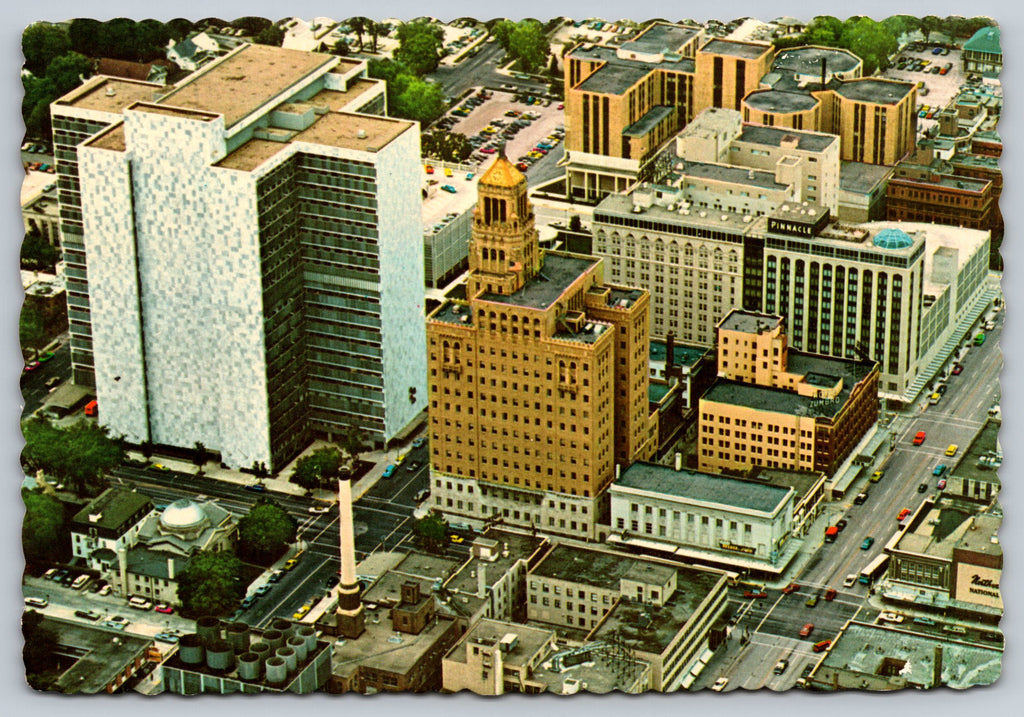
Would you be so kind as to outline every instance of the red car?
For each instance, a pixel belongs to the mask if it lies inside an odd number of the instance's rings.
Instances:
[[[953,368],[952,373],[954,375],[959,375],[961,374],[963,370],[963,366],[960,364],[955,364]]]
[[[837,591],[833,588],[829,588],[824,595],[824,601],[832,601],[837,595]]]
[[[797,591],[799,587],[797,583],[793,582],[788,585],[782,589],[783,594],[790,594]]]
[[[917,446],[922,445],[925,440],[926,436],[926,431],[918,431],[913,440],[913,445]]]
[[[155,612],[166,614],[173,614],[174,611],[173,608],[165,604],[158,604],[155,608]]]
[[[30,372],[34,371],[41,365],[39,361],[31,361],[26,364],[24,368],[24,372]]]
[[[809,637],[813,631],[814,627],[813,623],[806,623],[800,631],[799,634],[800,637]]]
[[[905,518],[910,515],[911,511],[905,508],[900,511],[897,517],[897,521],[901,521]]]
[[[526,171],[529,167],[525,162],[520,162],[515,165],[518,170],[522,171]]]
[[[762,591],[752,591],[748,590],[743,592],[743,598],[756,599],[761,599],[767,597],[767,593]]]

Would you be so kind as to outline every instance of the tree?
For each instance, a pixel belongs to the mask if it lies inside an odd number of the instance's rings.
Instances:
[[[404,88],[396,98],[393,104],[389,101],[390,114],[397,117],[417,121],[424,125],[429,124],[445,112],[445,101],[441,85],[426,82],[414,76],[410,76]]]
[[[465,135],[446,131],[441,129],[436,129],[421,135],[421,152],[424,157],[430,157],[449,162],[460,162],[469,157],[473,149]]]
[[[343,461],[341,453],[336,447],[324,447],[297,460],[292,480],[301,487],[311,490],[332,484],[339,476]]]
[[[568,227],[570,231],[577,232],[582,231],[582,222],[580,216],[577,214],[573,214],[570,218]]]
[[[22,542],[26,563],[30,565],[42,565],[51,563],[68,554],[67,543],[67,533],[64,528],[65,520],[63,506],[59,500],[38,490],[22,489],[22,496],[26,511],[22,527]]]
[[[188,567],[179,575],[177,593],[185,613],[193,615],[205,615],[218,616],[235,609],[245,592],[245,586],[240,579],[242,574],[242,563],[235,555],[225,551],[217,552],[203,550],[193,555],[190,559]]]
[[[898,40],[901,37],[919,30],[921,26],[921,22],[918,18],[908,15],[894,15],[881,21],[881,25]]]
[[[73,19],[68,29],[71,50],[86,56],[98,56],[98,42],[103,30],[103,23],[94,19],[84,18]]]
[[[510,38],[516,28],[516,23],[506,19],[496,23],[491,29],[490,34],[494,37],[496,42],[507,52],[509,52],[510,46]]]
[[[254,38],[255,43],[274,46],[282,46],[285,34],[283,29],[275,25],[271,25],[258,33]]]
[[[60,260],[61,254],[59,248],[52,245],[38,233],[31,232],[25,235],[20,254],[20,265],[22,269],[34,271],[42,271],[52,273],[56,263]]]
[[[24,95],[22,101],[22,113],[29,136],[42,137],[50,136],[51,132],[50,104],[59,97],[53,82],[49,79],[44,77],[36,77],[31,75],[23,78]]]
[[[831,16],[818,16],[813,19],[810,24],[806,27],[802,37],[802,44],[830,46],[837,46],[843,29],[843,22]]]
[[[378,36],[382,33],[386,34],[387,31],[385,25],[375,22],[370,22],[368,28],[371,34],[371,47],[370,51],[375,53],[377,50]]]
[[[23,351],[27,349],[31,352],[32,360],[37,359],[40,346],[46,340],[45,321],[44,317],[37,303],[27,300],[23,305],[19,321],[19,338]]]
[[[422,76],[437,69],[440,58],[439,51],[443,43],[443,31],[436,25],[426,22],[413,22],[400,25],[397,32],[399,46],[394,55],[395,59],[401,62],[412,72],[418,76]]]
[[[295,519],[278,505],[266,499],[260,499],[238,523],[238,551],[241,556],[262,563],[273,562],[295,537],[297,526]]]
[[[195,465],[201,469],[205,464],[208,457],[208,453],[205,445],[201,442],[197,441],[194,445],[194,458],[193,458]]]
[[[543,67],[549,50],[548,40],[540,24],[534,20],[525,20],[518,23],[510,37],[508,51],[517,61],[520,68],[526,72],[533,72]]]
[[[270,20],[260,17],[247,16],[237,19],[233,24],[233,26],[244,30],[247,35],[254,36],[265,30],[273,24]]]
[[[863,62],[863,72],[865,76],[874,74],[879,69],[885,70],[889,65],[889,57],[899,48],[896,39],[883,25],[869,18],[862,17],[849,20],[844,25],[840,39],[841,45],[860,57]]]
[[[347,23],[356,34],[359,47],[358,51],[363,50],[363,40],[362,36],[366,26],[366,22],[370,22],[365,18],[359,17],[355,17],[348,20]]]
[[[931,33],[941,28],[943,23],[942,19],[932,15],[924,16],[920,21],[920,29],[926,42],[928,41]]]
[[[425,549],[432,552],[444,552],[449,542],[448,533],[448,524],[442,514],[432,509],[427,515],[416,522],[413,529],[418,543]]]
[[[350,50],[348,44],[343,37],[335,42],[331,49],[331,54],[344,57],[350,55]]]
[[[353,464],[358,461],[359,455],[367,449],[365,432],[357,426],[349,424],[345,426],[341,434],[341,443],[340,448],[346,455],[349,461]]]
[[[22,51],[25,58],[25,68],[36,75],[43,75],[48,64],[55,58],[68,52],[72,48],[68,32],[59,26],[43,22],[39,22],[29,26],[22,35]]]
[[[53,59],[46,68],[46,78],[53,82],[54,89],[58,96],[63,95],[80,85],[84,78],[90,77],[93,73],[93,63],[85,56],[75,52],[70,52]]]
[[[66,484],[71,489],[79,493],[96,494],[102,487],[102,475],[123,461],[124,451],[121,442],[110,437],[106,429],[92,422],[80,422],[66,428],[55,427],[47,418],[37,417],[23,423],[23,433],[26,443],[21,456],[23,465],[33,471],[40,470]]]
[[[552,53],[550,60],[548,68],[548,74],[554,77],[559,77],[560,75],[558,64],[558,58]]]

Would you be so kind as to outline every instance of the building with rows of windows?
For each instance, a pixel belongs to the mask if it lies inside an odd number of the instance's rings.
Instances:
[[[425,405],[425,334],[422,321],[422,236],[418,216],[406,209],[419,204],[419,141],[416,123],[386,118],[383,82],[366,78],[366,64],[328,55],[244,44],[171,87],[97,76],[52,104],[61,208],[61,231],[67,269],[73,381],[96,388],[102,424],[131,442],[191,448],[199,441],[233,468],[262,463],[274,471],[319,436],[330,438],[356,424],[381,446],[418,415]]]
[[[782,317],[736,310],[729,313],[716,327],[719,380],[700,398],[698,422],[698,469],[709,472],[732,471],[744,472],[755,466],[819,472],[832,476],[876,420],[878,413],[878,363],[868,360],[850,360],[789,350]]]
[[[647,292],[605,284],[601,259],[557,252],[540,253],[524,176],[502,155],[480,179],[470,251],[470,271],[465,300],[448,300],[427,318],[430,415],[432,505],[459,520],[495,521],[583,538],[595,538],[607,512],[606,489],[614,478],[615,468],[652,455],[658,441],[657,413],[648,406],[649,321]]]

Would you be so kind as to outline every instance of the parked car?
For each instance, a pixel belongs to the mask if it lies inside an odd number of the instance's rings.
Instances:
[[[933,470],[933,476],[942,476],[946,470],[947,466],[944,464],[938,464]]]
[[[111,585],[106,584],[99,590],[98,595],[102,596],[106,596],[110,593],[112,589]]]
[[[175,644],[179,642],[179,636],[168,632],[161,632],[154,635],[154,639],[161,641],[170,643]]]
[[[918,431],[915,436],[913,440],[913,445],[917,446],[923,444],[926,438],[926,431]]]
[[[812,650],[817,653],[827,650],[831,645],[831,640],[823,640],[813,645]]]
[[[958,444],[950,444],[945,451],[945,455],[950,457],[955,456],[958,451]]]
[[[308,508],[308,513],[316,515],[328,513],[331,509],[331,507],[326,505],[313,505]]]
[[[899,512],[897,517],[897,521],[901,521],[905,518],[910,515],[911,511],[905,508]]]
[[[395,472],[397,470],[397,466],[394,464],[389,464],[384,470],[382,474],[382,478],[387,479],[391,477]]]
[[[458,193],[456,189],[453,185],[447,184],[445,185],[441,185],[440,189],[451,194]]]
[[[834,600],[837,595],[837,591],[833,588],[826,589],[824,596],[824,601],[830,601]]]
[[[725,689],[729,682],[729,678],[725,677],[719,677],[712,686],[710,690],[717,692],[721,692]]]
[[[897,624],[904,622],[904,616],[896,613],[886,611],[881,613],[878,618],[879,621],[884,622],[896,623]]]
[[[76,610],[74,614],[77,617],[88,620],[93,621],[97,621],[101,618],[101,614],[95,611],[91,610]]]
[[[297,556],[287,560],[281,569],[286,572],[292,570],[296,566],[299,561],[299,557]]]
[[[762,590],[756,591],[746,590],[743,594],[743,598],[754,599],[760,599],[767,598],[767,593]]]
[[[814,629],[814,623],[806,623],[799,632],[799,637],[809,637],[812,633]]]
[[[952,370],[952,375],[959,375],[961,374],[963,370],[963,366],[962,365],[958,363],[959,364],[955,364]]]
[[[871,477],[870,481],[875,483],[879,482],[884,475],[884,470],[875,470]]]
[[[845,587],[851,587],[855,585],[857,581],[857,574],[849,574],[844,578],[843,585]]]
[[[797,583],[793,582],[788,585],[781,590],[785,594],[790,594],[797,591],[799,587]]]
[[[113,616],[104,622],[104,626],[119,631],[124,631],[131,622],[122,616]]]
[[[940,490],[944,490],[947,484],[947,480],[943,478],[938,481],[937,485],[937,489]]]
[[[153,603],[145,598],[136,596],[130,598],[128,602],[129,607],[142,611],[147,611],[153,608]]]
[[[422,437],[415,439],[412,443],[412,448],[418,448],[424,445],[426,441],[426,439]],[[470,177],[473,175],[469,175]]]
[[[847,519],[841,519],[836,522],[835,527],[840,531],[844,530],[848,523]]]
[[[820,598],[819,594],[813,594],[806,600],[806,606],[812,608],[816,606]]]
[[[256,588],[255,593],[256,595],[261,596],[265,595],[267,593],[272,589],[272,585],[270,583],[266,583]]]
[[[279,582],[283,576],[283,571],[279,570],[274,570],[268,578],[268,583],[272,583],[271,584]]]
[[[920,493],[924,493],[928,490],[929,486],[927,482],[923,482],[919,484],[917,491]]]
[[[166,614],[173,614],[174,612],[172,607],[164,603],[160,603],[154,608],[155,612]]]
[[[776,675],[780,675],[784,673],[788,667],[789,663],[788,659],[780,659],[775,665],[772,672]]]
[[[264,484],[260,483],[256,483],[254,484],[248,484],[244,486],[245,489],[254,492],[265,492],[266,488]]]
[[[249,595],[244,598],[241,603],[241,609],[248,609],[253,606],[260,596],[257,595]]]

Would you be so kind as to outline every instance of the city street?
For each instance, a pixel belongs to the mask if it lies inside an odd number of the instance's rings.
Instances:
[[[35,370],[28,372],[23,371],[20,380],[20,384],[24,405],[22,417],[28,417],[42,406],[48,394],[57,387],[47,388],[46,384],[51,378],[56,377],[60,378],[62,383],[71,376],[69,344],[65,342],[56,349],[52,358],[40,364]]]

